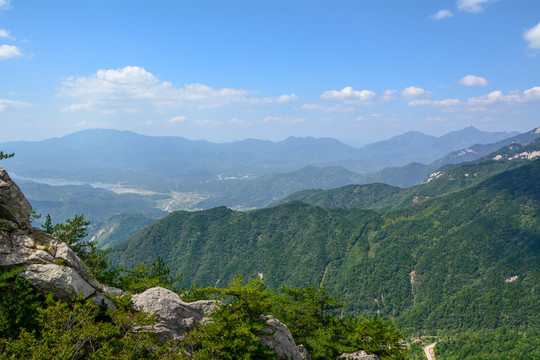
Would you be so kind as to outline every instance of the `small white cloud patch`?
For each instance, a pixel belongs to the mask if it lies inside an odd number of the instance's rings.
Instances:
[[[483,9],[482,5],[486,3],[493,1],[491,0],[458,0],[457,5],[459,10],[470,12],[474,13],[483,11]]]
[[[17,47],[12,45],[1,45],[0,48],[0,60],[4,60],[9,59],[15,57],[21,56],[22,54],[21,50]]]
[[[0,0],[0,9],[9,9],[10,7],[10,0]]]
[[[540,49],[540,21],[537,25],[532,28],[527,30],[524,35],[524,39],[528,42],[528,47],[532,49]]]
[[[460,103],[459,99],[451,98],[453,99],[436,100],[434,101],[426,99],[419,99],[413,100],[408,102],[408,106],[435,106],[446,107],[455,106],[459,104]]]
[[[19,108],[30,107],[34,105],[32,105],[21,101],[4,99],[0,99],[0,111],[3,111],[10,108]]]
[[[440,10],[436,13],[430,15],[429,17],[432,19],[436,20],[440,20],[445,18],[449,18],[453,17],[453,13],[449,10],[445,9],[441,9],[443,10]]]
[[[488,81],[484,78],[473,75],[467,75],[457,82],[462,85],[471,87],[474,86],[486,86],[488,85]]]
[[[425,95],[429,95],[430,93],[425,90],[425,89],[413,86],[410,86],[401,91],[401,93],[404,97],[409,98],[417,97]]]
[[[325,91],[321,96],[322,99],[327,100],[338,100],[342,101],[346,103],[365,103],[375,98],[376,94],[375,92],[368,90],[360,90],[362,91],[355,90],[351,87],[346,87],[339,91],[335,90]]]
[[[4,29],[0,29],[0,38],[6,38],[11,39],[10,32],[8,30]]]
[[[186,121],[187,119],[187,117],[185,116],[175,116],[175,117],[168,120],[166,120],[166,122],[173,123],[182,123]]]
[[[488,105],[498,103],[517,104],[535,101],[540,101],[540,87],[538,86],[526,90],[522,92],[516,91],[512,91],[505,94],[499,90],[494,91],[482,96],[474,97],[468,99],[468,104],[475,105]]]
[[[427,122],[432,123],[444,122],[445,120],[446,119],[436,116],[434,117],[427,117]]]
[[[329,112],[350,112],[354,111],[354,108],[349,106],[344,106],[340,104],[335,104],[331,105],[321,104],[306,103],[301,106],[302,109]]]

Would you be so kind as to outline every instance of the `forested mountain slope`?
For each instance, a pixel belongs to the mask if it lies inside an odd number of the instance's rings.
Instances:
[[[540,138],[524,146],[516,143],[504,147],[475,161],[459,164],[446,165],[431,174],[423,184],[404,189],[382,184],[356,185],[350,185],[339,188],[327,190],[305,190],[294,193],[276,203],[280,204],[295,200],[299,200],[314,205],[332,208],[367,208],[388,210],[398,208],[441,195],[462,189],[467,186],[475,184],[489,177],[522,165],[523,163],[540,157]]]
[[[404,326],[414,329],[475,329],[496,328],[503,325],[518,328],[538,323],[540,299],[538,277],[540,226],[540,159],[514,169],[496,175],[468,188],[389,212],[355,209],[328,209],[297,202],[245,213],[236,212],[223,207],[194,213],[176,212],[145,229],[128,241],[112,249],[111,258],[117,265],[132,267],[143,261],[153,261],[159,256],[178,274],[184,274],[183,286],[226,284],[237,273],[248,277],[263,276],[268,286],[291,285],[325,285],[345,299],[346,314],[380,315],[396,319]]]

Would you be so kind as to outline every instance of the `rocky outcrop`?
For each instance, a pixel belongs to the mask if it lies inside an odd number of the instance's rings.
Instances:
[[[374,355],[370,355],[365,352],[366,351],[360,350],[359,351],[352,353],[345,353],[339,356],[338,359],[361,360],[380,360],[379,356]]]
[[[11,179],[5,169],[0,168],[0,219],[5,223],[4,228],[17,229],[15,228],[26,229],[30,226],[30,216],[32,211],[32,207],[22,193],[20,189]]]
[[[162,343],[169,340],[181,341],[186,333],[196,328],[198,324],[204,324],[211,320],[207,316],[211,315],[219,304],[214,300],[204,300],[186,303],[176,293],[161,287],[154,287],[140,294],[133,295],[132,299],[135,310],[147,312],[155,317],[156,322],[151,329]],[[297,346],[287,326],[272,316],[267,316],[266,328],[262,330],[266,335],[261,337],[261,343],[273,349],[281,359],[309,360],[309,356],[303,346]]]
[[[132,298],[135,310],[149,313],[155,316],[156,322],[152,330],[157,335],[159,340],[163,342],[170,340],[182,340],[184,334],[196,328],[198,323],[205,323],[210,320],[205,315],[211,315],[217,305],[216,301],[198,301],[190,303],[184,302],[176,293],[161,287],[156,287],[147,290],[141,294],[133,295]]]
[[[310,358],[306,350],[303,346],[297,346],[291,334],[286,325],[280,322],[279,320],[272,316],[267,316],[266,327],[261,331],[267,335],[261,337],[261,344],[262,344],[271,348],[275,351],[279,358],[285,359],[302,360],[306,360]]]
[[[87,267],[67,245],[51,235],[30,226],[31,206],[19,188],[10,178],[6,171],[0,167],[0,268],[13,268],[24,266],[24,270],[18,275],[29,280],[36,289],[44,293],[53,293],[57,298],[65,300],[76,297],[90,298],[99,304],[103,300],[109,307],[115,308],[105,295],[112,289],[102,287],[91,274]]]
[[[106,295],[122,296],[124,291],[99,284],[91,274],[89,269],[67,245],[51,235],[32,227],[30,223],[32,208],[17,185],[12,181],[5,170],[0,167],[0,269],[9,269],[19,267],[25,267],[18,275],[29,280],[36,289],[44,293],[51,293],[59,299],[68,300],[76,297],[91,298],[97,305],[103,301],[111,308],[115,308]],[[217,305],[217,301],[198,301],[186,304],[175,292],[159,287],[131,296],[135,310],[153,314],[156,320],[155,325],[139,330],[155,332],[160,341],[182,340],[185,334],[210,320],[207,316],[212,314]],[[267,327],[263,331],[266,335],[261,337],[261,343],[274,349],[281,359],[309,360],[309,356],[305,348],[296,345],[288,328],[273,316],[267,316]]]

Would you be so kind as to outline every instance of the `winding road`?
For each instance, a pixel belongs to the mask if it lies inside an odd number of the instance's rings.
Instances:
[[[432,349],[435,347],[436,343],[431,343],[433,344],[427,345],[428,346],[424,347],[424,351],[428,360],[435,360],[434,351],[432,354]]]

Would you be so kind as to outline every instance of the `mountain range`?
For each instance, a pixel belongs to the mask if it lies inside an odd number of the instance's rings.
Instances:
[[[176,275],[183,274],[182,286],[226,284],[236,273],[251,277],[262,276],[269,286],[278,287],[283,284],[295,286],[324,285],[345,300],[345,314],[378,315],[396,320],[403,327],[416,331],[480,329],[495,329],[505,325],[519,330],[540,322],[538,270],[540,243],[540,160],[525,160],[504,171],[496,167],[501,161],[489,160],[463,166],[462,174],[486,173],[482,180],[462,184],[423,201],[406,201],[392,210],[382,211],[353,208],[348,209],[321,207],[297,201],[249,212],[238,212],[222,207],[196,212],[177,211],[146,228],[129,240],[112,248],[111,259],[116,265],[131,267],[143,261],[152,261],[161,256]],[[400,191],[384,185],[374,185],[364,189],[374,204],[384,192],[391,196]],[[443,183],[455,182],[444,176],[420,186],[445,188]],[[489,162],[495,175],[489,176]]]
[[[279,142],[249,139],[232,143],[218,144],[205,141],[194,141],[179,137],[157,137],[145,136],[126,131],[110,130],[85,130],[65,136],[36,142],[10,142],[0,144],[0,148],[9,153],[13,152],[18,155],[5,164],[7,170],[14,175],[34,178],[78,180],[87,182],[120,183],[163,192],[174,190],[190,191],[199,188],[200,182],[215,181],[221,178],[235,178],[256,177],[266,174],[294,171],[308,165],[319,166],[343,166],[352,172],[374,172],[390,166],[405,165],[412,161],[422,162],[435,160],[451,151],[475,144],[490,143],[510,137],[516,134],[503,132],[489,133],[471,127],[439,137],[435,137],[415,132],[411,132],[357,149],[330,138],[299,138],[291,137]]]

